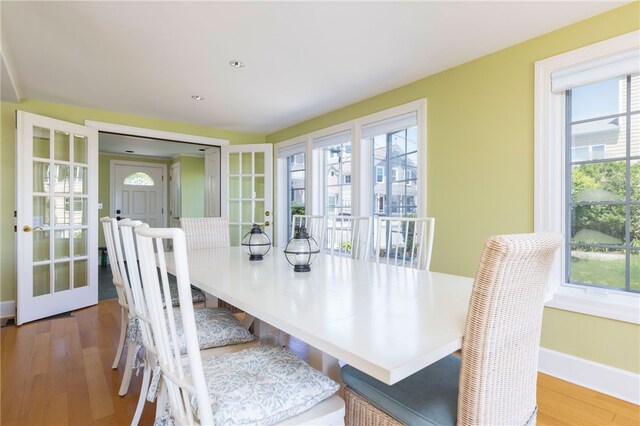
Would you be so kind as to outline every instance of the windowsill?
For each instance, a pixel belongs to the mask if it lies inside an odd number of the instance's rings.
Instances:
[[[570,285],[562,285],[554,294],[552,299],[546,303],[547,307],[555,308],[600,317],[636,324],[640,324],[640,295],[600,289],[575,287]]]

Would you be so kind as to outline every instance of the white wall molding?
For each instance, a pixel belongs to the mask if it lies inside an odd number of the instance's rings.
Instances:
[[[636,404],[640,406],[640,375],[624,370],[591,361],[541,347],[539,354],[539,371],[569,382]]]
[[[0,302],[0,318],[8,318],[15,317],[15,302],[16,301],[13,300],[9,301],[4,301]]]
[[[215,138],[186,134],[143,128],[89,120],[85,120],[85,126],[94,128],[99,131],[134,136],[152,138],[173,141],[184,142],[215,146],[229,145],[229,141],[225,139]]]

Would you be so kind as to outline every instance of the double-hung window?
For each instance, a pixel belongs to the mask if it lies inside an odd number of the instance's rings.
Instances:
[[[298,143],[293,145],[278,149],[278,182],[283,184],[278,186],[283,189],[283,196],[279,196],[278,209],[285,213],[286,220],[280,223],[285,226],[280,230],[279,235],[284,239],[288,239],[292,237],[290,233],[293,214],[305,214],[306,210],[306,147],[304,143]]]
[[[371,146],[371,158],[373,175],[371,179],[372,203],[372,211],[375,216],[391,216],[404,217],[417,215],[417,190],[418,146],[417,112],[411,112],[385,119],[364,125],[361,131],[362,144]]]
[[[364,116],[275,144],[278,154],[276,191],[277,195],[276,234],[276,244],[284,245],[290,237],[290,215],[304,204],[304,212],[308,215],[321,215],[325,217],[325,237],[334,230],[335,223],[349,223],[348,217],[363,216],[424,216],[426,211],[426,157],[426,100],[422,99]],[[326,238],[323,247],[328,245]]]
[[[537,231],[550,230],[563,233],[564,244],[552,277],[551,287],[553,294],[549,306],[636,323],[640,323],[640,55],[639,31],[628,34],[536,63],[536,150],[535,227]]]
[[[351,130],[340,132],[317,138],[313,140],[314,154],[319,160],[321,172],[319,178],[323,193],[321,202],[323,215],[327,217],[352,215],[352,187],[351,183],[352,167]]]

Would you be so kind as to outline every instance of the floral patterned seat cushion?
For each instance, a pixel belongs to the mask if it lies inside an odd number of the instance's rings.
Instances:
[[[215,424],[225,425],[229,424],[240,425],[252,424],[269,425],[302,413],[338,391],[339,385],[328,377],[314,369],[291,353],[280,347],[264,345],[237,352],[209,358],[204,361],[203,365],[214,417]],[[191,403],[196,405],[194,396]]]
[[[194,313],[199,346],[201,350],[212,348],[249,342],[253,340],[254,336],[245,328],[242,325],[236,317],[227,310],[218,308],[202,308],[198,309],[194,309]],[[174,315],[176,322],[176,331],[178,336],[181,353],[186,353],[186,345],[181,314],[178,308],[174,308]]]
[[[179,306],[179,300],[177,282],[170,282],[169,284],[172,306],[175,307]],[[204,293],[200,290],[192,286],[191,285],[192,301],[194,303],[203,303],[206,301],[206,297]]]

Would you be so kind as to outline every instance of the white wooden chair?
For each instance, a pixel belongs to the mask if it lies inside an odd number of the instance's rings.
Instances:
[[[388,217],[379,217],[377,222],[375,252],[376,263],[382,260],[386,263],[399,266],[429,270],[434,236],[435,219],[430,217],[422,218]]]
[[[123,218],[119,223],[129,279],[132,298],[130,308],[136,318],[145,352],[143,380],[137,408],[131,425],[137,424],[141,416],[150,386],[156,387],[158,383],[151,383],[151,374],[157,361],[157,347],[150,324],[151,320],[147,303],[142,287],[138,261],[139,257],[134,238],[134,229],[139,227],[148,228],[148,224]],[[227,312],[217,308],[199,308],[195,310],[198,324],[198,345],[204,357],[226,353],[233,352],[259,345],[259,341],[252,336],[236,319]],[[223,338],[218,338],[213,334],[225,331]],[[166,282],[169,296],[173,293],[173,289],[169,289],[168,280]],[[172,307],[167,310],[173,312],[176,308]],[[160,376],[155,372],[157,382]],[[181,348],[182,352],[186,352],[186,348]],[[182,335],[181,328],[178,334]],[[125,268],[123,261],[122,270]],[[116,233],[116,239],[120,236]]]
[[[242,351],[208,358],[203,362],[197,342],[196,323],[192,304],[180,303],[180,312],[162,309],[162,295],[168,292],[165,256],[163,242],[170,239],[173,244],[180,300],[188,301],[189,276],[184,232],[178,228],[156,229],[137,227],[136,231],[143,286],[139,288],[147,302],[150,324],[157,350],[157,356],[167,394],[168,408],[167,416],[177,424],[270,424],[280,422],[287,424],[343,424],[344,402],[334,393],[340,388],[337,384],[283,349],[270,346],[259,346]],[[183,328],[186,341],[188,368],[181,355],[177,330],[181,324]],[[160,270],[159,282],[156,264]]]
[[[347,407],[346,423],[355,426],[387,426],[407,424],[510,425],[535,425],[537,409],[536,402],[536,385],[540,336],[545,296],[551,267],[562,237],[553,233],[501,235],[489,238],[485,243],[473,287],[462,346],[462,361],[454,355],[450,355],[392,386],[381,383],[350,366],[343,367],[342,376],[346,384],[345,395]]]
[[[291,238],[295,235],[295,229],[304,226],[307,230],[308,235],[315,239],[319,246],[322,247],[324,239],[325,227],[325,217],[320,215],[293,215],[292,219]]]
[[[103,228],[108,257],[113,279],[113,283],[116,289],[119,304],[121,308],[121,330],[117,349],[112,369],[117,369],[124,349],[125,341],[127,341],[127,356],[125,364],[125,368],[119,392],[119,396],[124,396],[128,392],[136,350],[135,332],[136,328],[135,319],[135,314],[132,310],[130,305],[132,298],[126,272],[123,268],[123,262],[122,248],[119,239],[114,240],[114,236],[118,231],[118,221],[114,218],[104,217],[100,219]]]
[[[331,216],[327,218],[326,231],[327,237],[326,247],[331,255],[337,254],[342,255],[349,256],[354,259],[361,260],[366,260],[369,254],[368,249],[371,230],[371,218],[363,216]]]
[[[185,233],[187,250],[197,249],[204,249],[226,247],[230,247],[230,237],[228,217],[180,217],[180,226]]]

